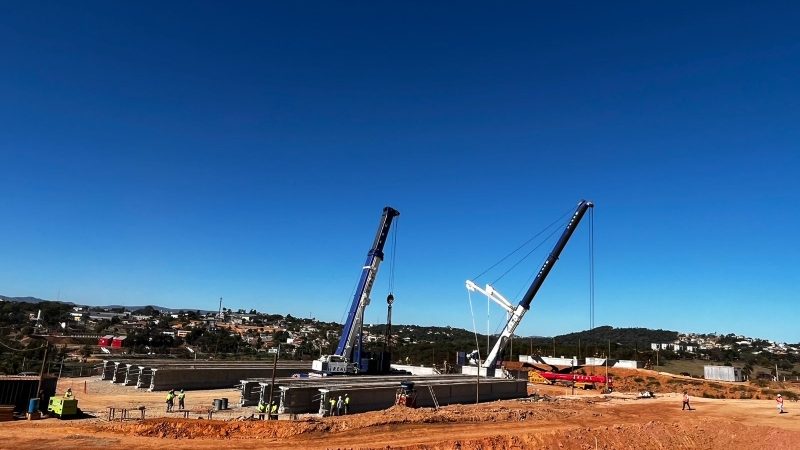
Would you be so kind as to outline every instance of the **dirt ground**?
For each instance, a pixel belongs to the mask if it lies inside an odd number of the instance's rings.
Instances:
[[[435,410],[428,408],[412,409],[394,407],[387,410],[342,417],[304,417],[299,420],[247,421],[238,419],[254,413],[254,408],[237,408],[238,393],[234,390],[192,391],[187,394],[187,407],[193,412],[189,420],[164,412],[164,393],[147,393],[93,379],[76,379],[59,385],[60,392],[71,386],[76,393],[81,409],[97,416],[92,419],[61,421],[54,419],[0,423],[0,449],[51,448],[107,449],[113,447],[151,449],[159,448],[234,449],[376,448],[409,449],[520,449],[533,448],[556,449],[727,449],[731,448],[766,449],[800,449],[800,402],[786,402],[786,414],[777,414],[774,399],[692,397],[693,411],[682,411],[680,394],[658,391],[656,399],[636,399],[635,394],[616,392],[609,396],[600,396],[594,391],[577,391],[573,396],[570,388],[555,386],[530,386],[545,400],[533,401],[529,399],[500,401],[475,405],[454,405]],[[135,408],[145,405],[147,420],[105,421],[106,406]],[[213,398],[228,397],[234,409],[214,416],[214,420],[201,419]],[[635,374],[646,382],[648,377],[659,378],[657,373]],[[711,389],[703,382],[697,389]]]

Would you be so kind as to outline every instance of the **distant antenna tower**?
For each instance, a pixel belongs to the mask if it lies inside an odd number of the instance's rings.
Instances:
[[[218,318],[220,319],[224,319],[224,317],[222,311],[222,302],[223,298],[221,297],[220,296],[219,305]]]

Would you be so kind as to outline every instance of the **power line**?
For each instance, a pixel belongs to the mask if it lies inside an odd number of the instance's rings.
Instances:
[[[9,350],[19,352],[23,352],[39,350],[46,347],[44,346],[48,345],[46,344],[36,348],[30,349],[16,349],[8,346],[1,342],[0,341],[0,346],[2,346],[8,349]]]

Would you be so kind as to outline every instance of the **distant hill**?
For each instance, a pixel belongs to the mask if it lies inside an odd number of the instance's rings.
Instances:
[[[40,303],[42,302],[53,301],[51,300],[46,300],[28,296],[26,297],[11,297],[0,295],[0,300],[12,302]],[[59,303],[73,305],[76,303],[63,301],[59,301]]]
[[[645,328],[616,328],[609,326],[603,326],[588,330],[576,332],[554,337],[558,342],[568,345],[577,345],[579,340],[584,344],[589,343],[593,344],[614,343],[629,345],[635,343],[666,343],[675,341],[678,337],[678,331],[662,330],[653,330]]]
[[[0,300],[12,302],[22,302],[34,304],[44,302],[52,302],[75,306],[88,306],[95,309],[116,309],[123,308],[128,311],[135,311],[146,308],[147,306],[160,311],[174,312],[185,311],[196,311],[196,309],[190,308],[169,308],[156,305],[98,305],[94,306],[84,305],[78,303],[66,301],[47,300],[29,296],[23,297],[12,297],[0,295]],[[216,311],[201,310],[199,311],[203,314]]]

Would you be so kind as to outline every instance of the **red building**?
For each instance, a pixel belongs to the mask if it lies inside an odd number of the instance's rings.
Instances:
[[[108,335],[101,337],[98,341],[98,345],[102,347],[108,347],[112,345],[113,335]]]
[[[111,343],[111,347],[114,348],[121,348],[123,345],[123,343],[126,338],[126,336],[116,336],[118,337],[114,337]]]

